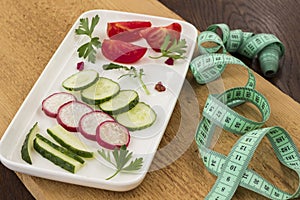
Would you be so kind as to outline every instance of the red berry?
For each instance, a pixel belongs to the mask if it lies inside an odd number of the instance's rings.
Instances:
[[[172,65],[174,64],[174,59],[172,58],[168,58],[165,62],[165,64]]]
[[[166,88],[162,83],[161,81],[159,82],[155,85],[155,89],[160,92],[162,92],[166,90]]]
[[[84,62],[78,62],[77,65],[77,70],[82,71],[84,68]]]

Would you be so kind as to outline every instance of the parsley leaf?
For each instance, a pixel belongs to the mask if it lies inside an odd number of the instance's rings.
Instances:
[[[176,39],[172,41],[171,42],[170,35],[167,35],[165,38],[163,43],[160,48],[161,52],[161,55],[156,57],[154,56],[148,56],[153,59],[157,59],[163,57],[171,58],[175,60],[179,59],[183,59],[187,57],[184,56],[184,53],[186,53],[186,47],[187,49],[186,41],[185,39],[177,40]]]
[[[144,75],[144,70],[142,69],[137,70],[135,67],[131,66],[130,68],[126,66],[120,65],[114,63],[110,63],[110,64],[103,65],[103,69],[106,70],[119,69],[123,69],[129,73],[124,74],[119,77],[119,79],[123,77],[128,76],[134,78],[138,78],[139,81],[143,89],[147,95],[150,95],[150,92],[144,82],[142,78],[145,74]]]
[[[105,152],[105,150],[104,149],[98,150],[98,152],[102,158],[103,158],[111,164],[116,168],[116,172],[112,175],[105,179],[108,180],[112,178],[122,171],[134,171],[138,170],[142,167],[143,163],[143,158],[136,158],[136,159],[131,161],[128,165],[126,165],[132,158],[132,152],[129,152],[124,144],[120,149],[116,148],[113,150],[112,154],[114,158],[114,163],[111,159],[111,155],[110,152]]]
[[[78,54],[81,59],[82,56],[85,60],[87,58],[89,62],[95,63],[96,57],[96,56],[97,51],[95,50],[101,47],[101,42],[100,42],[98,37],[92,37],[92,34],[94,30],[100,19],[98,15],[96,15],[96,16],[92,18],[92,21],[89,27],[89,19],[87,18],[81,18],[79,27],[76,30],[75,28],[75,33],[78,35],[85,35],[89,37],[90,39],[90,41],[84,44],[77,49]]]

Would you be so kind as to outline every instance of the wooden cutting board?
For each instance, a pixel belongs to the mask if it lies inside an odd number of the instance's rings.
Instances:
[[[235,66],[228,66],[220,81],[216,81],[208,87],[204,85],[198,85],[189,72],[173,114],[152,165],[150,171],[140,186],[129,192],[114,192],[68,184],[39,178],[19,173],[17,175],[36,199],[91,199],[197,199],[203,199],[217,179],[207,171],[199,157],[197,147],[193,139],[196,128],[205,102],[208,94],[216,91],[223,87],[228,88],[245,85],[247,78],[247,71]],[[1,31],[0,42],[1,46],[0,51],[1,74],[0,83],[1,90],[0,97],[0,110],[2,114],[0,126],[0,135],[2,135],[33,85],[73,24],[80,14],[86,11],[94,9],[107,9],[140,13],[178,19],[181,18],[156,0],[86,0],[82,1],[70,0],[61,1],[45,0],[36,1],[32,0],[21,1],[15,0],[1,0],[0,5],[0,23]],[[256,74],[257,82],[257,90],[264,94],[269,101],[272,109],[272,115],[265,126],[280,125],[289,131],[297,146],[300,147],[299,125],[300,105],[261,77]],[[280,188],[292,194],[298,185],[297,175],[279,164],[267,140],[263,140],[250,164],[257,172]],[[237,138],[237,137],[224,132],[214,149],[226,155]],[[233,199],[263,199],[263,197],[239,187]],[[245,105],[239,107],[237,111],[247,117],[259,118],[254,111]],[[174,162],[168,163],[169,157],[175,157]],[[197,27],[202,30],[207,27]]]

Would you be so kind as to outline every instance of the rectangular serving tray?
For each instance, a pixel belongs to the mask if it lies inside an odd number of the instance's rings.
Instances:
[[[167,18],[131,13],[109,10],[92,10],[82,14],[76,21],[49,62],[26,98],[2,137],[0,143],[0,160],[9,169],[30,175],[63,182],[85,186],[115,191],[128,191],[138,186],[143,180],[148,171],[155,153],[167,126],[181,89],[193,55],[197,36],[197,29],[192,25],[184,21]],[[45,159],[33,150],[32,155],[32,166],[22,160],[20,150],[26,135],[35,122],[39,122],[40,133],[49,138],[45,130],[57,124],[55,119],[47,117],[43,112],[41,108],[41,101],[54,92],[65,91],[61,85],[62,81],[71,75],[77,72],[76,64],[83,60],[78,57],[76,50],[85,40],[83,36],[75,35],[75,30],[79,25],[79,19],[87,17],[90,19],[98,14],[100,18],[99,24],[96,27],[93,35],[99,36],[100,41],[108,37],[106,33],[107,22],[120,21],[143,20],[151,21],[152,26],[165,26],[175,22],[181,23],[182,28],[181,39],[185,39],[187,43],[187,48],[186,59],[176,60],[173,66],[165,65],[165,58],[154,60],[149,58],[148,55],[159,55],[149,48],[146,54],[143,58],[132,65],[138,68],[143,68],[145,75],[143,79],[151,93],[150,95],[146,95],[140,87],[136,80],[126,78],[119,80],[118,77],[122,75],[122,71],[103,71],[102,65],[111,62],[103,57],[100,50],[97,56],[97,60],[95,64],[85,62],[85,69],[94,69],[98,71],[100,76],[104,76],[119,82],[121,89],[133,89],[137,91],[140,97],[140,100],[148,104],[153,108],[157,115],[156,122],[150,127],[140,131],[131,132],[131,141],[127,149],[133,152],[134,157],[144,157],[144,163],[142,169],[135,173],[121,173],[109,181],[104,179],[114,173],[114,169],[98,156],[94,159],[87,159],[85,166],[75,174],[70,173],[64,170]],[[78,133],[74,133],[92,150],[96,152],[101,147],[94,142],[88,141]],[[154,85],[161,80],[167,89],[165,92],[159,92],[154,89]],[[142,39],[134,43],[143,46],[147,46],[147,43]]]

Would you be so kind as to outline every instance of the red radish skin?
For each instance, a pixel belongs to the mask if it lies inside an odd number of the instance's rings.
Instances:
[[[128,145],[130,141],[130,135],[128,129],[115,121],[107,121],[103,122],[97,127],[96,132],[96,140],[99,145],[105,148],[113,150],[113,149],[118,148],[119,148],[124,145],[128,146]]]
[[[54,118],[56,118],[58,111],[59,107],[64,104],[70,101],[75,101],[76,99],[76,97],[69,93],[65,92],[57,92],[50,95],[42,101],[42,111],[48,116]]]
[[[90,140],[96,141],[96,130],[99,125],[100,124],[105,121],[114,121],[114,120],[111,116],[107,114],[102,111],[96,110],[98,111],[94,111],[84,114],[81,118],[79,122],[79,132],[86,138]]]
[[[87,113],[93,111],[93,109],[89,106],[81,102],[77,101],[71,101],[64,104],[59,108],[58,113],[56,118],[58,123],[67,130],[71,132],[77,132],[78,128],[79,121],[82,116]]]

